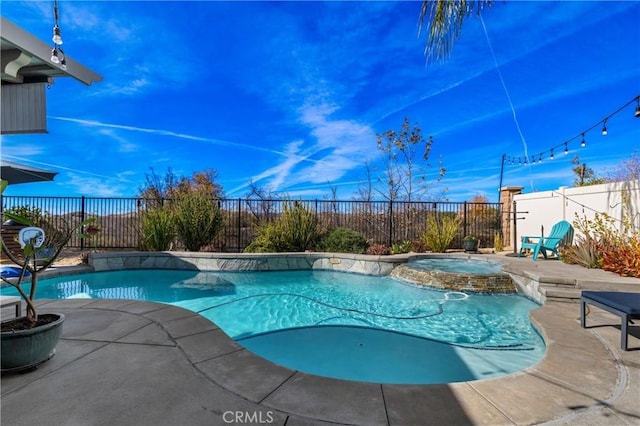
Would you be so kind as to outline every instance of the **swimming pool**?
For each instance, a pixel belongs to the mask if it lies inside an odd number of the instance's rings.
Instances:
[[[328,271],[240,272],[201,272],[178,270],[133,270],[94,273],[40,280],[38,297],[60,299],[79,297],[132,299],[168,303],[194,311],[216,323],[231,337],[250,350],[278,364],[309,373],[330,377],[382,383],[441,383],[494,377],[523,369],[539,361],[544,353],[544,343],[529,321],[527,313],[538,305],[526,298],[514,295],[487,295],[446,292],[416,287],[388,277],[376,277]],[[10,294],[12,289],[3,289],[1,294]]]

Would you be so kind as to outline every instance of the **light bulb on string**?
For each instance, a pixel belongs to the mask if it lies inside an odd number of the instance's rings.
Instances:
[[[63,43],[63,41],[61,37],[61,31],[57,23],[56,23],[53,28],[53,34],[52,41],[57,45],[62,45]]]
[[[55,63],[56,64],[60,63],[60,59],[58,57],[58,52],[57,48],[54,47],[51,52],[51,59],[50,57],[51,62]]]
[[[572,138],[555,147],[543,152],[529,156],[528,154],[518,158],[518,165],[533,165],[542,162],[544,154],[549,153],[549,159],[552,160],[555,158],[555,149],[561,148],[564,144],[564,154],[569,155],[568,143],[572,142],[580,136],[580,146],[584,148],[586,145],[586,133],[597,127],[600,124],[602,124],[601,133],[604,136],[608,135],[607,123],[608,119],[614,116],[635,102],[636,106],[634,110],[634,117],[640,118],[640,95],[636,95],[634,98],[623,105],[615,111],[602,119],[601,120]],[[516,164],[516,157],[512,157],[508,160],[513,164]],[[503,155],[503,162],[504,160],[504,153]]]

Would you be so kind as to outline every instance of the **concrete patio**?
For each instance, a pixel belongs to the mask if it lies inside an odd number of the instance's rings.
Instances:
[[[1,390],[2,425],[212,425],[235,424],[317,425],[326,424],[373,425],[506,425],[553,424],[586,425],[640,425],[640,325],[630,326],[629,351],[620,350],[620,319],[596,308],[591,309],[586,330],[579,326],[579,304],[550,300],[532,313],[532,320],[540,330],[548,346],[546,355],[540,363],[521,372],[494,379],[444,385],[397,385],[351,382],[318,377],[280,367],[254,355],[227,337],[216,325],[192,312],[172,306],[127,300],[74,299],[70,300],[40,301],[41,312],[60,312],[66,315],[63,337],[53,358],[31,373],[2,376]],[[530,258],[509,261],[544,280],[546,270],[550,280],[558,273],[575,279],[576,270],[555,260],[532,262]],[[619,279],[615,275],[582,269],[583,280],[604,289],[629,291],[628,286],[640,291],[637,279]],[[2,311],[4,319],[15,314],[10,307]]]

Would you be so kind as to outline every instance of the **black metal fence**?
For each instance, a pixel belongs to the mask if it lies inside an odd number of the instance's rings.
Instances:
[[[468,234],[480,239],[481,247],[492,247],[495,235],[500,231],[500,205],[496,203],[440,202],[414,202],[311,200],[296,200],[301,205],[314,212],[321,230],[343,227],[359,232],[371,243],[385,244],[390,247],[395,243],[408,240],[419,240],[427,230],[427,217],[434,216],[441,218],[445,216],[456,217],[460,220],[460,226],[450,248],[461,248],[463,238]],[[90,239],[73,238],[69,243],[69,247],[83,249],[140,249],[140,223],[141,215],[150,200],[134,198],[51,197],[33,196],[2,196],[2,210],[21,208],[46,213],[55,220],[77,223],[93,217],[102,231]],[[212,251],[229,252],[242,252],[256,236],[255,224],[264,221],[273,221],[281,215],[284,204],[292,200],[239,199],[219,199],[219,205],[225,217],[225,227],[208,249]],[[173,249],[182,249],[177,242]]]

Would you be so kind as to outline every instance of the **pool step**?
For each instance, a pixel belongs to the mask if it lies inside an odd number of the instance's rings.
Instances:
[[[579,302],[581,295],[581,290],[574,287],[568,286],[546,286],[544,285],[540,287],[540,292],[546,301],[553,301],[568,302],[570,303],[575,302]]]

